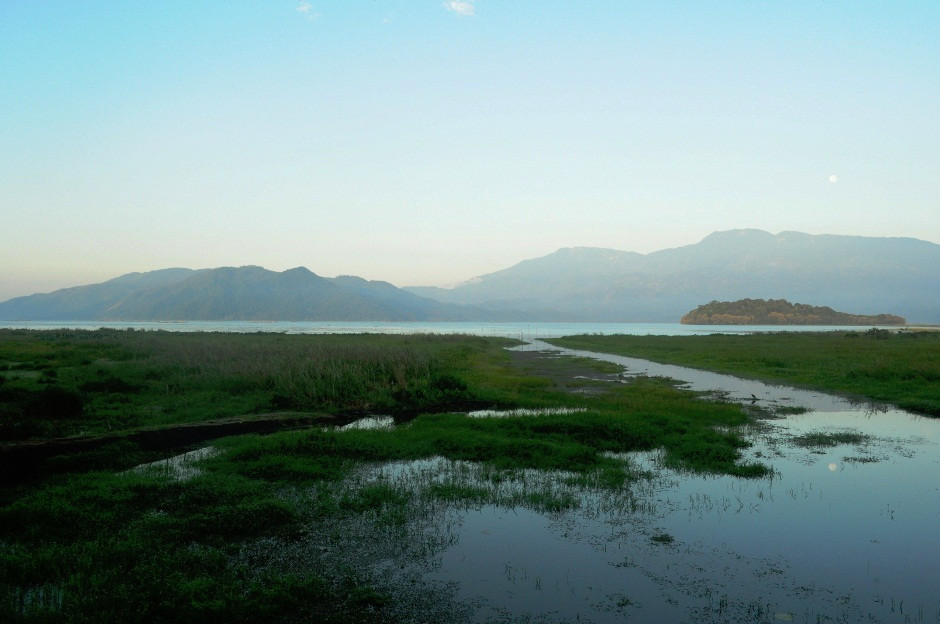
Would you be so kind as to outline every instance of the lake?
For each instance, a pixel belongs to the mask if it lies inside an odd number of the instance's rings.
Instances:
[[[514,322],[499,323],[483,322],[397,322],[237,321],[185,321],[171,322],[149,321],[0,321],[0,328],[39,329],[59,329],[63,328],[92,330],[103,328],[197,332],[275,332],[291,334],[320,334],[365,333],[401,334],[420,333],[461,334],[507,337],[526,339],[549,338],[580,334],[681,335],[698,335],[718,333],[747,333],[781,331],[805,331],[864,330],[868,327],[828,326],[762,326],[684,325],[676,323],[568,323]]]

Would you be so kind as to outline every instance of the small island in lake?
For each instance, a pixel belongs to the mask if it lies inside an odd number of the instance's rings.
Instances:
[[[906,325],[906,320],[900,316],[888,314],[861,315],[835,311],[831,308],[798,303],[794,304],[785,300],[743,299],[731,302],[712,301],[693,310],[680,319],[681,324],[710,325]]]

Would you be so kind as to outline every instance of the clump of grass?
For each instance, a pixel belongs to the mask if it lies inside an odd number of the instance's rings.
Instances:
[[[796,445],[802,447],[815,448],[834,447],[840,445],[860,445],[871,441],[871,436],[855,432],[813,432],[794,437],[790,440]]]
[[[670,544],[674,542],[675,538],[671,535],[667,533],[663,532],[655,534],[651,537],[651,541],[662,544]]]
[[[810,411],[808,408],[801,406],[778,406],[773,409],[774,413],[778,415],[794,415],[806,413]]]
[[[847,463],[875,463],[879,462],[884,459],[880,457],[870,456],[847,456],[843,457],[843,461]]]

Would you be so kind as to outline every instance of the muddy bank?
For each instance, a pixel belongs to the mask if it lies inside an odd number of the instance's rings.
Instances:
[[[92,452],[116,443],[127,441],[144,451],[169,451],[186,448],[207,441],[231,435],[255,433],[269,433],[282,430],[329,424],[343,424],[355,420],[357,416],[338,417],[326,414],[295,413],[283,412],[230,418],[194,423],[183,424],[96,436],[64,438],[24,442],[0,445],[0,479],[4,482],[16,482],[27,479],[36,474],[50,458]]]
[[[18,483],[49,472],[58,472],[69,468],[50,466],[48,460],[102,451],[115,444],[129,443],[141,451],[152,453],[184,450],[205,442],[228,436],[248,434],[266,434],[285,430],[324,426],[343,427],[376,415],[357,411],[336,414],[318,413],[280,412],[233,417],[201,422],[171,425],[93,436],[71,437],[0,444],[0,483]],[[467,412],[471,410],[498,407],[487,403],[471,401],[464,404],[442,404],[426,408],[424,412],[442,411]],[[389,417],[397,423],[406,422],[416,417],[420,412],[416,410],[406,410]]]
[[[589,361],[571,357],[560,357],[556,351],[509,349],[511,365],[529,375],[550,379],[559,389],[576,394],[595,394],[603,391],[605,385],[619,380],[620,372],[606,372]]]

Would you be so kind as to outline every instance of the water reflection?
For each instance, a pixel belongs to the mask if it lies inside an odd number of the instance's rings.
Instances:
[[[535,409],[525,408],[516,408],[518,409],[500,410],[477,410],[468,412],[467,415],[474,418],[491,417],[537,416],[544,415],[561,415],[587,412],[586,408],[539,408]]]
[[[940,516],[940,421],[881,406],[859,406],[841,398],[694,371],[694,376],[679,376],[697,390],[724,390],[747,402],[752,392],[762,400],[812,406],[816,411],[766,421],[747,432],[753,442],[744,459],[772,464],[774,475],[760,480],[690,474],[664,468],[659,452],[626,454],[620,458],[655,475],[615,492],[566,485],[565,475],[524,471],[494,481],[478,466],[439,459],[377,466],[361,476],[418,493],[430,483],[465,484],[490,493],[477,503],[435,504],[421,515],[441,537],[422,565],[421,582],[448,587],[458,604],[474,605],[467,615],[472,621],[709,622],[940,622],[940,536],[935,529]],[[521,493],[545,490],[577,500],[568,510],[551,512],[533,507]],[[629,363],[631,373],[669,376],[673,370]]]
[[[391,523],[379,513],[309,526],[309,543],[260,544],[243,552],[245,560],[282,558],[287,566],[347,567],[372,570],[374,583],[399,598],[405,621],[594,622],[940,622],[940,533],[940,422],[897,410],[854,405],[844,399],[782,387],[746,382],[729,390],[747,403],[752,393],[762,399],[812,405],[816,411],[767,420],[745,432],[753,444],[742,459],[771,464],[773,475],[758,480],[682,472],[663,467],[661,451],[612,456],[653,475],[616,490],[598,490],[567,474],[522,470],[499,472],[479,465],[439,458],[365,466],[347,482],[322,487],[388,487],[409,497],[407,518]],[[694,374],[693,389],[727,390],[728,376]],[[452,500],[428,494],[449,489],[475,493]],[[356,426],[391,426],[391,421],[378,418]],[[469,415],[513,416],[515,411]],[[646,367],[642,374],[669,375]],[[302,495],[317,501],[317,492]]]
[[[853,445],[838,445],[821,450],[789,446],[786,441],[799,432],[820,426],[804,416],[800,422],[777,421],[757,438],[751,454],[774,458],[775,476],[761,480],[683,474],[660,467],[654,480],[633,485],[631,492],[580,492],[580,507],[561,513],[538,512],[525,507],[488,504],[445,509],[437,520],[452,537],[425,578],[437,583],[453,583],[459,599],[479,602],[474,621],[514,619],[616,622],[635,617],[643,621],[770,621],[785,613],[801,621],[939,621],[940,609],[936,581],[940,576],[940,543],[935,530],[940,511],[936,477],[938,436],[915,434],[903,425],[893,425],[897,436],[884,436],[884,428],[876,428],[865,452],[889,454],[889,460],[878,463],[847,463],[841,457],[860,450]],[[457,474],[476,486],[491,487],[473,468],[439,460],[414,466],[402,464],[380,468],[372,477],[387,480],[454,479]],[[658,452],[633,455],[638,464],[658,466]],[[892,601],[909,606],[906,614],[891,610]],[[852,416],[843,412],[832,415],[845,421]],[[859,415],[859,429],[870,417]],[[822,475],[840,475],[835,481]]]
[[[337,431],[360,430],[391,430],[395,424],[394,417],[390,416],[376,415],[378,416],[371,416],[358,419],[345,425],[336,427]]]
[[[183,481],[190,479],[200,474],[201,470],[198,466],[199,462],[219,453],[217,448],[209,446],[165,459],[136,466],[131,470],[139,472],[154,472],[173,479]]]

